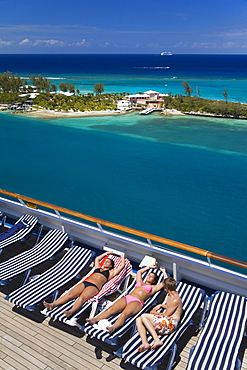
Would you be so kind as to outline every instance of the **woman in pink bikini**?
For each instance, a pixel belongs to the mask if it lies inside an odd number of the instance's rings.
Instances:
[[[156,285],[158,278],[155,273],[150,273],[147,277],[146,282],[143,282],[142,278],[142,274],[146,271],[151,268],[157,268],[157,266],[151,266],[140,269],[137,273],[136,280],[137,282],[134,289],[131,294],[125,296],[116,301],[115,303],[106,310],[93,318],[85,320],[92,325],[103,319],[106,319],[113,315],[121,312],[121,314],[114,324],[114,325],[110,327],[106,327],[110,334],[114,332],[118,328],[122,326],[127,318],[139,312],[142,308],[146,299],[153,295],[158,291],[164,288],[164,284],[163,282]],[[164,267],[160,268],[164,275],[164,279],[168,278]]]

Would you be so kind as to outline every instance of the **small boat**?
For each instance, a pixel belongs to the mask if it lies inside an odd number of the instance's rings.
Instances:
[[[163,51],[165,52],[161,52],[161,55],[172,55],[172,53],[171,52]]]

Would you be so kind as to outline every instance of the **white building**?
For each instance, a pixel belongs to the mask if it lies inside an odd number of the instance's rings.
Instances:
[[[131,109],[131,101],[127,100],[119,100],[117,105],[117,109],[122,110],[127,110]]]

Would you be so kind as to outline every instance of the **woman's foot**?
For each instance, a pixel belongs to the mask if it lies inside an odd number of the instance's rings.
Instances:
[[[65,311],[63,312],[67,319],[68,319],[72,316],[72,312],[70,311]]]
[[[154,350],[160,346],[164,344],[163,343],[161,340],[156,340],[158,341],[154,341],[154,343],[151,348],[151,350]]]
[[[43,301],[43,305],[44,305],[46,309],[47,307],[48,312],[49,311],[53,310],[54,306],[52,303],[48,303],[45,301]]]
[[[90,319],[86,319],[86,322],[92,325],[96,324],[98,320],[94,319],[96,318],[92,318]]]
[[[107,331],[108,329],[109,334],[111,334],[115,331],[115,327],[113,326],[109,327],[106,327]]]
[[[151,348],[149,347],[151,347],[149,343],[144,343],[138,348],[138,352],[143,352],[149,349]]]

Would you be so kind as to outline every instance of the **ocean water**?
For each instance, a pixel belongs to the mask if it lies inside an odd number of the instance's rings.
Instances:
[[[94,83],[104,83],[105,92],[127,92],[132,93],[143,92],[150,89],[158,91],[162,93],[183,94],[184,90],[181,84],[186,79],[194,90],[192,95],[200,91],[200,97],[224,100],[222,93],[226,88],[229,100],[247,103],[247,55],[174,55],[170,56],[152,55],[81,55],[50,55],[0,55],[0,73],[10,71],[28,79],[29,74],[42,74],[58,86],[60,82],[74,82],[75,88],[84,93],[92,93],[94,89]]]
[[[136,113],[114,117],[104,117],[49,119],[40,119],[0,112],[2,168],[1,188],[82,212],[97,217],[235,258],[246,261],[246,247],[247,233],[246,229],[247,177],[247,120],[234,120],[185,117],[162,117],[157,114],[142,117]],[[59,72],[55,73],[54,55],[50,61],[50,71],[48,61],[38,70],[39,65],[37,56],[21,56],[28,64],[20,63],[19,69],[13,56],[5,56],[14,63],[7,69],[19,74],[38,73],[54,76],[72,76],[72,66],[73,56],[65,56],[66,63],[60,63]],[[213,81],[216,86],[218,80],[232,82],[234,75],[234,66],[226,63],[225,72],[212,62],[211,68],[194,71],[180,68],[186,79],[193,75],[193,79],[203,80],[209,91],[208,81]],[[99,66],[99,56],[97,56],[94,67],[88,65],[88,74],[83,71],[94,86],[91,79],[101,75],[118,86],[124,86],[124,76],[118,73],[128,62],[127,55],[121,67],[112,60],[112,68]],[[131,78],[131,74],[126,74],[126,86],[136,88],[143,87],[140,91],[154,88],[148,84],[159,79],[141,67]],[[238,83],[245,81],[244,68],[237,67],[235,73],[235,78]],[[236,66],[244,65],[237,57]],[[75,67],[75,75],[82,73]],[[37,62],[36,71],[31,69]],[[93,68],[100,73],[93,73]],[[106,56],[102,56],[104,62]]]

